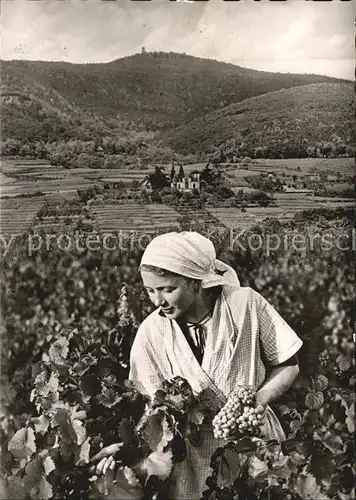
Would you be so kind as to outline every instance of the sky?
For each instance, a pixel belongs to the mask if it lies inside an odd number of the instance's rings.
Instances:
[[[140,52],[143,45],[147,51],[176,52],[233,63],[245,67],[274,72],[315,73],[353,80],[355,71],[354,42],[355,1],[316,2],[311,0],[289,0],[282,2],[243,0],[236,2],[225,2],[221,0],[196,1],[182,0],[174,2],[167,0],[135,1],[130,0],[1,0],[1,59],[60,60],[76,63],[87,62],[107,62]]]

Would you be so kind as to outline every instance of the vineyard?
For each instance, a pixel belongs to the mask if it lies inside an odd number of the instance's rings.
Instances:
[[[289,213],[284,214],[278,207],[264,208],[259,209],[256,207],[252,208],[246,208],[244,212],[238,208],[208,208],[208,210],[215,218],[219,220],[222,225],[233,230],[238,229],[243,230],[248,229],[255,225],[262,220],[269,217],[278,217],[278,219],[284,221],[293,219],[293,215]]]
[[[100,232],[119,231],[125,231],[129,232],[134,230],[140,232],[153,233],[159,230],[167,230],[178,226],[178,222],[179,214],[171,207],[153,204],[143,205],[133,203],[121,204],[104,204],[92,205],[90,211],[93,215],[97,223],[97,227]]]
[[[44,203],[43,197],[37,197],[31,200],[7,199],[2,201],[1,204],[0,220],[1,232],[5,235],[12,235],[17,236],[26,233],[35,219],[37,213]]]
[[[349,500],[354,499],[354,355],[352,305],[354,296],[351,252],[314,247],[312,254],[278,248],[267,259],[263,252],[230,248],[224,234],[216,232],[212,235],[219,257],[235,268],[243,285],[254,288],[270,301],[304,341],[300,357],[300,377],[274,408],[282,423],[288,439],[281,444],[264,440],[253,430],[260,417],[248,408],[247,433],[241,413],[239,432],[224,440],[224,416],[213,419],[220,411],[208,393],[195,394],[184,380],[177,379],[165,382],[151,402],[127,381],[130,348],[139,324],[153,308],[142,288],[138,271],[142,249],[105,251],[42,249],[31,257],[23,246],[2,260],[2,402],[1,433],[3,498],[30,499],[79,499],[108,498],[133,499],[166,499],[176,470],[185,459],[188,448],[197,446],[207,426],[216,430],[216,450],[211,459],[211,475],[206,478],[201,498],[212,500],[318,499]],[[276,221],[281,239],[298,231],[308,235],[326,228],[335,235],[345,230],[351,231],[352,214],[338,212],[336,219],[321,215],[297,218],[292,226]],[[117,468],[99,477],[93,472],[91,458],[105,446],[112,446]],[[264,235],[276,230],[270,221],[252,229]],[[238,410],[242,405],[235,399],[225,411]],[[246,393],[243,405],[250,404],[254,395]]]

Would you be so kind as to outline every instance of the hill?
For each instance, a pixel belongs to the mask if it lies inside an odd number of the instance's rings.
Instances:
[[[36,89],[25,87],[23,92],[6,90],[2,90],[2,139],[10,138],[21,142],[69,140],[74,137],[79,137],[85,140],[90,140],[98,134],[111,135],[108,127],[101,119],[89,115],[67,101],[62,96],[40,86]]]
[[[247,156],[279,158],[283,153],[284,157],[296,157],[308,154],[313,155],[313,149],[329,147],[338,149],[337,154],[344,154],[347,149],[353,147],[355,142],[354,119],[354,89],[352,83],[319,83],[271,92],[239,102],[194,120],[188,124],[166,133],[162,137],[165,144],[180,152],[209,152],[221,148],[235,148]]]
[[[251,97],[280,89],[313,83],[339,81],[325,76],[271,73],[242,68],[235,65],[174,53],[157,53],[153,52],[126,57],[109,63],[95,64],[74,64],[62,62],[22,61],[5,61],[1,62],[3,95],[16,92],[24,97],[17,100],[17,109],[9,100],[4,103],[5,118],[2,127],[3,138],[12,137],[19,128],[26,134],[31,134],[41,114],[56,122],[55,131],[61,130],[61,125],[70,136],[74,127],[100,121],[112,129],[118,125],[123,128],[136,127],[154,130],[180,125],[205,114]],[[25,105],[29,95],[37,104],[32,108]],[[12,124],[5,114],[11,115]],[[20,112],[22,104],[25,111]]]

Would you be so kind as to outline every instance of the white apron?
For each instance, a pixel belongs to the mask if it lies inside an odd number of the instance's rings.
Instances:
[[[302,342],[296,334],[269,303],[257,292],[248,287],[223,286],[221,295],[216,301],[212,319],[207,335],[202,365],[198,362],[177,322],[161,316],[158,309],[150,314],[139,327],[131,352],[130,371],[130,378],[139,390],[152,397],[163,380],[179,376],[187,379],[196,394],[207,388],[213,391],[218,401],[224,405],[229,394],[239,385],[251,385],[257,390],[264,382],[266,373],[265,361],[272,366],[286,361],[300,349]],[[198,500],[206,488],[205,481],[210,474],[210,458],[215,449],[226,441],[213,438],[211,426],[204,426],[202,444],[196,448],[187,442],[188,458],[179,464],[175,464],[174,471],[169,481],[171,486],[170,498],[176,500]],[[284,440],[285,436],[279,421],[271,408],[267,407],[262,433],[268,439]]]

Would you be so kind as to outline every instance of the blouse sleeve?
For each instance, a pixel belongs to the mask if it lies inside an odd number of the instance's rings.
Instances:
[[[140,392],[152,397],[160,386],[163,380],[163,376],[158,364],[158,357],[150,338],[149,329],[147,324],[144,321],[140,326],[138,330],[130,352],[130,369],[129,378]]]
[[[257,305],[257,312],[258,316],[260,340],[264,356],[267,362],[271,365],[277,365],[283,363],[297,353],[303,344],[301,340],[294,331],[279,314],[269,302],[259,293],[254,291]]]

